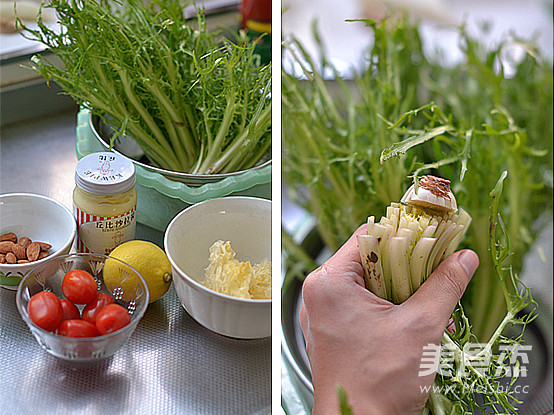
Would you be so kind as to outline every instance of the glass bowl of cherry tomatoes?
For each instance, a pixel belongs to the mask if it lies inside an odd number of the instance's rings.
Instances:
[[[17,308],[21,316],[40,345],[49,353],[61,359],[76,362],[92,362],[110,357],[122,347],[134,332],[148,305],[149,295],[147,285],[139,273],[126,263],[110,256],[88,253],[64,255],[39,264],[27,273],[19,285],[16,297]]]

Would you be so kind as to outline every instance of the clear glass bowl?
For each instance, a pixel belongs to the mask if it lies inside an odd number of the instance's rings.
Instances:
[[[104,359],[112,355],[124,345],[136,328],[148,305],[149,299],[148,289],[144,280],[137,271],[123,262],[105,255],[91,254],[70,254],[54,258],[39,265],[28,272],[19,285],[16,297],[17,309],[39,343],[48,353],[65,360],[76,362],[92,362]],[[27,310],[27,306],[32,295],[43,290],[51,291],[60,298],[64,298],[62,291],[62,282],[65,275],[68,271],[77,269],[85,270],[92,274],[97,283],[99,292],[104,292],[113,296],[116,303],[121,305],[127,309],[131,318],[131,322],[120,330],[101,336],[90,338],[73,338],[61,336],[45,330],[39,327],[30,320]],[[111,292],[107,288],[104,282],[103,275],[104,264],[108,258],[116,264],[119,277],[122,283],[134,272],[138,276],[137,283],[132,289],[123,284],[115,286]],[[77,305],[81,312],[84,305]]]

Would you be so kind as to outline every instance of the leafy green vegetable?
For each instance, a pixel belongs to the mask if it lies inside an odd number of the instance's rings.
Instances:
[[[519,343],[522,338],[505,339],[505,329],[514,324],[526,324],[533,317],[515,315],[533,302],[516,278],[538,230],[537,223],[552,213],[552,64],[541,57],[531,44],[518,39],[508,39],[493,50],[487,50],[461,26],[459,30],[463,60],[454,66],[444,67],[424,55],[418,27],[402,19],[391,23],[367,21],[375,36],[366,59],[367,69],[355,74],[351,80],[342,79],[324,55],[315,61],[296,40],[287,40],[286,45],[303,69],[303,79],[283,72],[283,174],[294,200],[315,216],[319,233],[329,249],[334,252],[369,215],[380,215],[391,202],[398,201],[410,183],[424,173],[449,178],[458,202],[474,219],[461,246],[475,250],[480,258],[480,265],[467,290],[456,316],[458,338],[450,337],[443,339],[461,350],[468,341],[486,343],[491,351],[505,341]],[[489,389],[491,398],[483,406],[498,404],[508,412],[517,404],[508,388],[500,398],[493,389]],[[458,410],[475,409],[475,401],[464,388],[458,389],[446,402],[458,402]],[[292,238],[283,238],[288,266],[294,263],[297,276],[302,258]],[[506,62],[505,48],[513,44],[524,45],[526,54],[520,61]],[[335,73],[335,80],[323,82],[323,73]],[[481,387],[495,385],[489,376]],[[504,68],[509,62],[513,73],[508,76]],[[303,266],[304,273],[311,271],[311,263]],[[503,230],[500,234],[491,231],[492,227]],[[490,189],[495,189],[493,199],[489,198]],[[502,191],[503,203],[497,202]]]
[[[512,385],[520,375],[515,360],[507,355],[517,355],[524,328],[536,315],[533,308],[535,304],[528,288],[524,286],[505,263],[509,255],[509,239],[498,210],[500,200],[507,174],[504,170],[490,195],[489,226],[489,246],[495,272],[498,277],[507,306],[507,311],[499,325],[486,344],[476,344],[469,321],[465,315],[462,305],[458,305],[453,317],[456,330],[452,333],[444,332],[439,356],[445,362],[435,379],[426,406],[434,415],[462,413],[477,406],[477,402],[482,402],[479,407],[516,411],[514,404],[519,403],[511,389],[505,387],[505,376]],[[442,197],[432,193],[433,188],[448,192],[448,187],[442,179],[431,176],[426,176],[420,179],[418,195],[411,189],[403,196],[401,203],[393,202],[379,222],[375,222],[375,216],[368,217],[366,234],[357,235],[366,288],[381,298],[398,304],[404,302],[416,291],[443,259],[453,253],[470,225],[471,219],[463,209],[452,210],[453,193]],[[502,336],[508,326],[521,325],[521,333],[513,338]],[[518,317],[519,313],[529,307],[529,311]]]
[[[64,64],[58,67],[43,55],[33,57],[33,69],[43,75],[47,81],[55,81],[80,104],[87,106],[114,125],[120,134],[128,133],[134,138],[153,164],[170,170],[201,174],[224,173],[252,167],[268,154],[271,142],[271,64],[260,66],[260,56],[254,53],[255,43],[241,33],[232,41],[221,37],[219,32],[208,32],[203,11],[199,9],[195,21],[185,20],[184,9],[190,2],[181,3],[177,0],[143,2],[136,0],[53,0],[45,7],[55,9],[62,30],[51,29],[39,17],[37,30],[26,27],[19,21],[27,38],[44,43]]]
[[[427,405],[432,414],[474,412],[478,410],[491,410],[495,413],[517,413],[517,404],[522,403],[516,398],[512,387],[520,375],[516,359],[511,358],[512,354],[517,355],[525,328],[536,316],[536,305],[528,288],[518,279],[511,266],[506,264],[506,260],[510,254],[509,245],[509,237],[505,232],[499,212],[499,203],[507,174],[504,170],[490,195],[489,240],[494,269],[501,286],[501,291],[507,305],[503,318],[486,343],[482,344],[471,353],[471,347],[475,340],[470,322],[464,313],[463,307],[459,304],[453,315],[456,329],[454,334],[444,333],[442,343],[454,356],[454,366],[450,376],[438,375],[434,384],[441,386],[436,390],[449,391],[441,396],[433,391]],[[503,335],[508,327],[520,326],[519,333],[510,337]]]
[[[294,198],[317,217],[319,231],[326,245],[334,252],[367,216],[369,212],[382,212],[390,202],[401,198],[405,179],[412,167],[412,160],[406,159],[380,164],[380,154],[383,149],[402,139],[404,135],[395,130],[390,130],[383,119],[395,119],[416,106],[415,87],[420,81],[416,63],[412,63],[412,55],[421,54],[419,58],[423,60],[418,31],[400,23],[397,29],[407,43],[403,48],[394,47],[383,29],[375,32],[381,38],[374,44],[368,60],[369,68],[352,82],[337,76],[338,72],[322,57],[320,62],[314,61],[297,41],[290,41],[290,49],[302,65],[307,81],[301,81],[286,72],[282,73],[283,171],[284,179],[294,193]],[[324,81],[323,73],[327,70],[336,75],[333,81]]]

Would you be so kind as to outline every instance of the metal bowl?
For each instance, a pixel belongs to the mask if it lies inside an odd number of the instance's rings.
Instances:
[[[255,170],[260,169],[271,164],[271,159],[263,160],[250,169],[221,174],[192,174],[167,170],[153,166],[148,161],[144,154],[139,150],[138,146],[132,137],[125,136],[116,138],[114,145],[114,150],[132,159],[134,163],[144,168],[149,171],[159,173],[169,179],[181,182],[193,187],[201,186],[207,183],[217,182],[228,177],[236,176],[244,173],[250,170]],[[89,125],[96,139],[108,150],[110,146],[110,138],[113,134],[114,130],[112,126],[104,121],[98,116],[90,112],[89,117]]]

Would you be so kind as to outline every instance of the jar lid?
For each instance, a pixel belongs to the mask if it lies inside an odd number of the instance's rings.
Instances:
[[[119,154],[110,152],[100,152],[87,155],[77,162],[75,176],[75,183],[82,189],[90,193],[101,195],[108,195],[121,193],[126,191],[133,187],[136,181],[134,165],[129,159]]]

